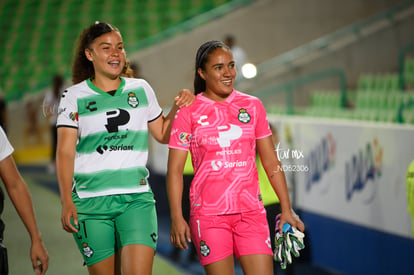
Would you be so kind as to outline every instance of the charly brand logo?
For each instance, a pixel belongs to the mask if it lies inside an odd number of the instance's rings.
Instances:
[[[377,186],[376,181],[382,176],[382,167],[383,149],[377,138],[374,138],[372,142],[368,142],[365,147],[352,155],[350,160],[345,163],[345,182],[346,198],[349,202],[354,197],[356,193],[365,194],[363,195],[365,203],[370,203],[375,196]]]
[[[313,185],[318,183],[326,172],[334,165],[336,152],[336,143],[331,134],[329,133],[324,137],[323,137],[317,145],[311,149],[307,156],[304,159],[305,166],[309,168],[309,173],[306,174],[305,181],[306,187],[306,191],[310,191]]]
[[[156,242],[158,238],[157,233],[154,232],[150,235],[154,243],[156,243]]]
[[[208,118],[208,117],[207,115],[203,115],[201,116],[200,117],[198,121],[197,121],[200,125],[205,126],[209,125],[209,122],[205,120],[209,119]]]
[[[89,102],[86,108],[87,109],[91,112],[94,112],[98,110],[98,108],[96,106],[97,102],[96,104],[96,101],[93,101]]]

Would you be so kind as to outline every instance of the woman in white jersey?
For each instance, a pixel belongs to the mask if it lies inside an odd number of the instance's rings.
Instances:
[[[256,147],[269,179],[280,200],[282,210],[281,225],[287,222],[303,231],[305,225],[292,210],[284,175],[276,154],[264,107],[258,98],[233,90],[236,74],[235,63],[230,49],[222,41],[210,41],[205,43],[198,49],[196,57],[194,86],[196,98],[191,106],[180,109],[174,120],[169,145],[167,187],[172,221],[171,232],[171,241],[175,246],[187,249],[187,241],[192,240],[198,251],[200,261],[207,274],[234,274],[234,254],[238,260],[245,274],[273,274],[273,262],[270,236],[264,208],[260,194],[257,170],[255,163]],[[189,226],[184,220],[181,209],[182,191],[182,173],[188,150],[190,150],[194,169],[194,177],[190,189],[191,212]]]
[[[194,100],[194,96],[189,90],[183,90],[176,98],[170,113],[165,118],[150,85],[143,79],[130,78],[132,72],[127,61],[121,34],[117,28],[107,23],[97,22],[82,31],[78,39],[72,71],[73,86],[66,89],[61,98],[57,125],[58,129],[57,172],[62,204],[62,227],[68,232],[72,233],[82,254],[90,274],[151,274],[157,239],[157,223],[154,197],[148,182],[149,173],[146,167],[148,151],[148,131],[158,142],[168,143],[172,120],[179,107],[188,105]]]
[[[33,208],[31,196],[24,180],[17,169],[12,154],[14,149],[8,140],[5,133],[0,126],[0,177],[4,184],[11,200],[23,222],[30,236],[31,242],[30,256],[35,274],[45,274],[48,268],[49,256],[43,242],[41,234],[38,228]],[[0,218],[0,274],[7,274],[8,270],[7,256],[7,252],[2,243],[3,239],[3,234],[4,224]],[[0,201],[1,206],[0,215],[3,208],[3,201]]]

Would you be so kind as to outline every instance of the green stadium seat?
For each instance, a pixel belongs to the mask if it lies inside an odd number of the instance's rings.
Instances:
[[[373,106],[371,107],[378,109],[382,109],[387,108],[387,98],[386,93],[379,93],[376,95],[372,95],[373,99]]]
[[[374,89],[375,81],[375,77],[373,74],[367,73],[361,73],[358,80],[357,87],[358,91],[362,91],[362,92],[375,90]]]
[[[368,107],[369,95],[368,93],[361,92],[361,90],[359,90],[359,91],[356,98],[356,107],[359,109],[363,109]]]
[[[373,90],[371,91],[379,92],[383,92],[387,90],[387,75],[377,74],[376,74],[374,78],[374,83]]]
[[[398,92],[400,89],[399,84],[400,78],[398,74],[392,74],[388,77],[390,77],[389,82],[389,92]]]
[[[409,87],[414,87],[414,57],[408,57],[405,59],[404,66],[404,76],[406,85],[411,86]]]
[[[408,124],[414,124],[414,108],[409,108],[405,110],[404,109],[402,115],[403,123]]]
[[[384,122],[390,123],[394,123],[397,122],[397,111],[395,110],[379,110],[379,121]]]
[[[287,111],[285,106],[277,105],[270,105],[266,107],[266,109],[269,113],[274,114],[287,114]]]
[[[324,106],[337,107],[341,107],[341,95],[339,91],[315,91],[311,93],[311,105],[314,106]]]
[[[19,81],[25,74],[13,71],[0,73],[1,77],[7,76],[10,80],[3,80],[3,88],[7,95],[18,96],[23,92],[36,92],[31,89],[36,83],[46,83],[44,79],[50,80],[47,74],[59,70],[63,67],[67,67],[65,75],[70,71],[70,65],[72,60],[73,46],[80,31],[97,20],[102,21],[108,21],[120,28],[121,32],[125,34],[124,38],[128,45],[134,45],[138,42],[198,14],[202,11],[217,7],[231,0],[199,0],[195,1],[179,0],[127,0],[123,1],[111,0],[69,0],[65,1],[49,0],[28,1],[20,0],[2,0],[0,4],[0,30],[6,42],[0,53],[0,62],[6,67],[11,66],[19,68],[26,67],[44,72],[35,75],[27,74],[30,78],[29,84],[24,81]],[[41,62],[48,63],[43,67],[36,69]]]

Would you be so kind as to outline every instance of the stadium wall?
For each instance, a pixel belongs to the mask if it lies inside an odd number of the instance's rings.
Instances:
[[[288,1],[268,0],[256,0],[251,4],[237,9],[224,16],[213,20],[193,30],[184,31],[169,39],[148,48],[129,53],[132,60],[142,64],[142,73],[151,84],[159,95],[160,105],[165,106],[170,104],[172,99],[181,88],[192,88],[194,59],[197,48],[205,41],[214,39],[222,40],[226,34],[233,34],[237,40],[237,44],[245,50],[251,62],[258,64],[306,43],[387,9],[403,1],[397,0],[386,0],[382,1],[372,0],[353,0],[349,1],[331,0],[315,0],[311,1],[293,0]],[[278,82],[308,72],[294,70],[292,74],[277,79]],[[381,55],[381,60],[397,62],[392,55]],[[368,47],[356,49],[360,54],[373,51]],[[254,92],[262,86],[255,83],[253,88],[249,88],[249,92]],[[349,64],[352,73],[357,74],[359,68],[352,68],[353,64]],[[368,63],[375,61],[378,57],[369,56]],[[397,51],[393,48],[392,52]]]
[[[278,116],[270,115],[269,122],[277,128],[279,138],[278,155],[285,173],[291,194],[292,203],[306,224],[306,256],[312,264],[346,274],[410,274],[414,267],[411,257],[414,246],[414,236],[412,232],[413,219],[408,211],[408,199],[406,187],[406,174],[409,164],[413,161],[414,149],[411,145],[414,135],[414,126],[325,119],[316,119],[294,116]],[[150,164],[151,172],[157,175],[166,175],[167,146],[152,142]],[[152,183],[157,191],[164,188],[165,180],[159,179]],[[163,200],[158,200],[161,209],[167,209]]]
[[[373,75],[380,74],[384,75],[389,73],[398,74],[399,70],[399,55],[401,50],[408,45],[414,45],[414,37],[411,32],[414,28],[414,13],[411,13],[408,17],[385,25],[383,20],[378,22],[378,29],[369,34],[360,38],[351,38],[349,43],[344,43],[345,45],[336,49],[321,49],[316,58],[309,56],[309,61],[297,62],[299,64],[293,64],[287,69],[279,73],[266,72],[268,76],[241,83],[243,89],[259,95],[261,89],[279,85],[298,78],[308,76],[329,69],[334,68],[343,71],[346,78],[346,87],[349,92],[356,92],[359,78],[362,73],[368,73]],[[339,78],[331,78],[324,79],[293,89],[294,101],[293,103],[295,107],[308,106],[310,102],[310,96],[313,91],[321,90],[328,91],[340,91]],[[275,104],[283,105],[286,102],[284,94],[268,94],[265,99],[267,103],[271,102]],[[414,51],[407,54],[414,55]],[[412,90],[414,87],[406,87]]]
[[[301,211],[301,215],[307,227],[308,247],[312,263],[348,274],[409,274],[414,265],[409,255],[414,247],[414,236],[411,231],[413,221],[408,210],[408,199],[406,185],[406,177],[407,169],[413,159],[414,149],[411,145],[414,135],[414,127],[388,124],[304,118],[300,117],[270,117],[270,123],[274,124],[278,130],[280,141],[280,152],[288,152],[289,158],[281,159],[289,184],[293,188],[294,204]]]

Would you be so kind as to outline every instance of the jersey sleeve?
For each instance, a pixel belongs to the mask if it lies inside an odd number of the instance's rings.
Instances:
[[[62,95],[59,106],[58,111],[58,116],[56,126],[59,127],[67,127],[78,128],[78,114],[77,99],[75,95],[68,90],[65,90]]]
[[[171,149],[177,149],[184,150],[188,151],[189,149],[192,136],[191,129],[191,124],[189,111],[189,107],[181,107],[177,112],[174,119],[172,126],[169,144],[168,147]]]
[[[142,84],[146,92],[148,100],[148,121],[150,122],[158,118],[162,113],[162,109],[159,104],[154,91],[153,89],[148,82],[142,79],[141,78]]]
[[[0,128],[0,161],[4,160],[7,157],[13,153],[14,149],[7,138],[6,134],[5,133],[1,127]]]
[[[265,109],[262,103],[258,98],[256,104],[257,112],[257,116],[256,135],[256,139],[261,139],[269,136],[272,134]]]

